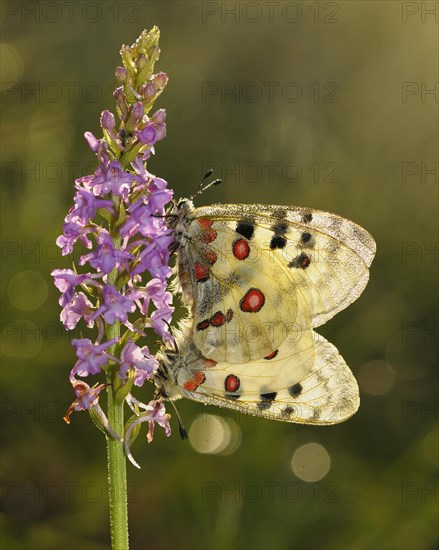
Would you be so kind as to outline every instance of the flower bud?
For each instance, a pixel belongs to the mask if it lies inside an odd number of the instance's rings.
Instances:
[[[162,123],[156,126],[157,134],[157,141],[159,141],[163,139],[166,135],[166,124]]]
[[[121,48],[120,52],[124,65],[128,69],[133,67],[134,63],[133,58],[133,53],[130,47],[125,45]]]
[[[159,109],[154,113],[151,120],[157,124],[164,123],[166,119],[166,110],[164,109]]]
[[[147,59],[145,55],[144,54],[140,54],[136,61],[137,68],[141,69],[146,66],[147,62]]]
[[[138,120],[142,119],[142,118],[144,114],[144,108],[142,103],[140,102],[135,102],[131,109],[131,113],[133,120],[134,123],[137,123]]]
[[[161,51],[159,46],[157,45],[153,45],[148,51],[148,56],[156,61],[159,59]]]
[[[142,96],[146,99],[151,99],[156,93],[156,89],[153,83],[152,82],[148,82],[147,84],[142,87],[142,91],[141,92]]]
[[[101,113],[101,116],[100,121],[101,127],[105,130],[110,130],[114,128],[116,123],[114,115],[110,112],[111,111],[106,110]]]
[[[154,74],[153,81],[155,86],[159,89],[161,89],[165,87],[168,81],[168,77],[166,73],[162,72],[160,72],[155,75]]]
[[[121,82],[125,82],[127,78],[128,73],[126,69],[124,67],[118,66],[116,69],[115,74],[116,78]]]
[[[113,93],[113,96],[117,104],[120,113],[120,117],[122,120],[126,120],[128,109],[126,101],[126,97],[125,95],[122,87],[118,87]]]
[[[99,149],[101,142],[90,132],[88,131],[84,133],[84,136],[89,146],[94,153],[97,153]]]

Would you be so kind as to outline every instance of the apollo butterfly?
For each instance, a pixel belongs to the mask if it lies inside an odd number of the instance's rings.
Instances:
[[[177,337],[178,354],[169,350],[161,356],[162,367],[156,382],[163,394],[173,399],[179,396],[281,420],[322,424],[339,422],[352,415],[358,407],[359,399],[356,381],[335,347],[313,331],[358,298],[367,284],[370,266],[376,250],[375,242],[369,233],[355,223],[334,214],[302,207],[222,204],[195,208],[192,199],[181,199],[169,212],[177,260],[175,284],[191,314]]]

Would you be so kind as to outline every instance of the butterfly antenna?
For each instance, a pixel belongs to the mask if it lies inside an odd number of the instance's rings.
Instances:
[[[191,198],[191,200],[195,197],[201,194],[205,191],[212,186],[222,183],[222,179],[216,179],[211,182],[207,184],[203,187],[203,185],[208,178],[212,175],[214,171],[213,169],[209,169],[204,175],[201,180],[197,188],[190,198]]]
[[[222,180],[218,178],[214,180],[201,189],[196,195],[198,195],[202,193],[211,187],[214,186],[218,185],[222,183]]]
[[[179,430],[180,436],[182,440],[188,439],[188,435],[186,430],[184,426],[176,406],[174,402],[171,399],[170,402],[172,405],[176,414],[179,424]]]
[[[207,179],[212,175],[214,171],[213,169],[209,169],[204,175],[198,185],[194,193],[194,195],[198,193],[206,180]]]

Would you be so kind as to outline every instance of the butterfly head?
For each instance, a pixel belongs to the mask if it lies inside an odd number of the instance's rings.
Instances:
[[[194,209],[194,204],[191,198],[181,198],[176,202],[174,202],[172,213],[176,215],[179,219],[183,219],[187,217]]]
[[[193,201],[191,199],[187,198],[180,198],[176,204],[175,207],[176,211],[179,212],[189,210],[187,209],[192,210],[194,207]]]
[[[170,209],[167,213],[169,227],[175,229],[183,229],[188,222],[189,217],[190,213],[194,210],[194,205],[193,201],[189,198],[181,198],[177,201],[173,201]]]

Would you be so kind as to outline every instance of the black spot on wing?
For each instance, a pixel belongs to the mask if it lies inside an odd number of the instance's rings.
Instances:
[[[305,254],[302,253],[288,263],[288,267],[291,268],[300,268],[305,269],[310,266],[311,261],[309,257]]]
[[[260,395],[261,399],[270,401],[274,401],[276,399],[277,393],[278,392],[268,392],[270,393],[265,393]]]
[[[288,406],[281,410],[281,412],[282,416],[289,417],[294,411],[293,407],[289,406]]]
[[[284,222],[279,222],[272,226],[271,229],[276,235],[285,235],[288,229],[288,224]]]
[[[266,393],[260,394],[261,400],[257,405],[259,410],[265,410],[269,408],[274,400],[276,399],[277,393],[278,392],[268,392],[270,393]]]
[[[254,225],[252,222],[248,221],[239,221],[237,224],[236,228],[236,232],[243,236],[249,240],[254,236]]]
[[[303,388],[302,387],[300,383],[296,383],[296,384],[292,386],[289,388],[289,392],[291,396],[296,397],[301,394]]]
[[[301,234],[300,241],[301,245],[304,247],[310,247],[314,246],[315,242],[314,237],[308,232],[304,232]]]
[[[310,223],[312,221],[313,217],[311,213],[306,213],[302,215],[302,223]]]
[[[286,238],[280,235],[274,235],[271,240],[270,245],[271,250],[277,249],[281,249],[285,247],[287,242]]]

